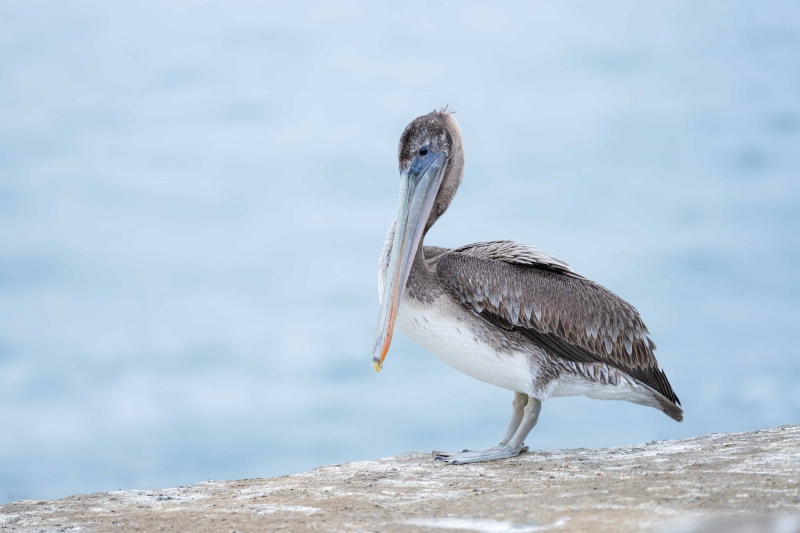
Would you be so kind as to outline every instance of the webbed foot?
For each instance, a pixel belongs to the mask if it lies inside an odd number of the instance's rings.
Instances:
[[[462,452],[444,452],[436,451],[432,452],[433,459],[437,461],[442,461],[451,464],[462,464],[484,462],[513,457],[519,456],[519,454],[528,450],[528,446],[523,446],[516,448],[508,446],[496,447],[483,450],[471,451],[466,450]]]

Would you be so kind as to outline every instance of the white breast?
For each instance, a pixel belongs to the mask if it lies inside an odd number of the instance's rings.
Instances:
[[[461,309],[455,309],[457,303],[449,301],[447,297],[441,297],[432,304],[422,304],[411,298],[404,298],[399,308],[397,319],[397,326],[401,331],[438,357],[443,362],[478,380],[513,391],[532,394],[536,374],[529,355],[523,352],[499,353],[468,329],[469,323],[458,319]]]
[[[468,323],[455,318],[465,312],[457,303],[445,297],[441,297],[431,304],[423,304],[413,299],[404,296],[399,307],[396,322],[396,327],[447,364],[478,380],[513,391],[529,394],[533,393],[533,384],[538,373],[526,352],[498,353],[490,346],[476,337],[468,328]],[[382,299],[385,280],[395,227],[394,222],[389,230],[379,259],[378,278],[378,288],[379,300]]]

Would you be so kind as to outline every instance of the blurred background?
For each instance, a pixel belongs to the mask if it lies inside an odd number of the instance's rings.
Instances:
[[[797,343],[800,288],[800,4],[791,0],[679,2],[615,1],[296,3],[220,1],[61,2],[31,0],[0,5],[0,503],[122,488],[161,488],[208,479],[275,476],[330,463],[375,458],[406,451],[491,446],[500,439],[510,414],[511,393],[463,376],[398,334],[381,375],[372,371],[370,350],[377,317],[377,258],[397,207],[396,143],[411,119],[446,104],[456,110],[465,138],[467,165],[463,188],[426,243],[447,246],[504,238],[537,245],[627,299],[641,311],[659,347],[657,354],[684,405],[687,420],[679,425],[655,410],[630,404],[575,398],[549,400],[527,443],[533,448],[607,446],[800,422],[800,362]]]

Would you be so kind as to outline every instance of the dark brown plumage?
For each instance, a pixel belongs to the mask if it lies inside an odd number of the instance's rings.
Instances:
[[[626,373],[641,383],[649,387],[677,406],[680,402],[654,355],[655,345],[635,308],[604,287],[575,273],[565,264],[533,248],[508,241],[495,241],[468,245],[440,255],[436,263],[436,273],[449,294],[468,309],[498,327],[511,331],[518,331],[553,355],[578,363],[605,363]],[[676,420],[682,419],[681,409],[664,410]]]

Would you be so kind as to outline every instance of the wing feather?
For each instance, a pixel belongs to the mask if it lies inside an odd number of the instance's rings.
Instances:
[[[604,363],[622,370],[676,404],[681,404],[653,354],[655,348],[647,329],[635,308],[604,287],[575,273],[567,264],[535,248],[508,241],[493,241],[465,246],[442,254],[437,258],[436,271],[445,288],[461,304],[497,327],[520,332],[553,355],[578,363]]]

